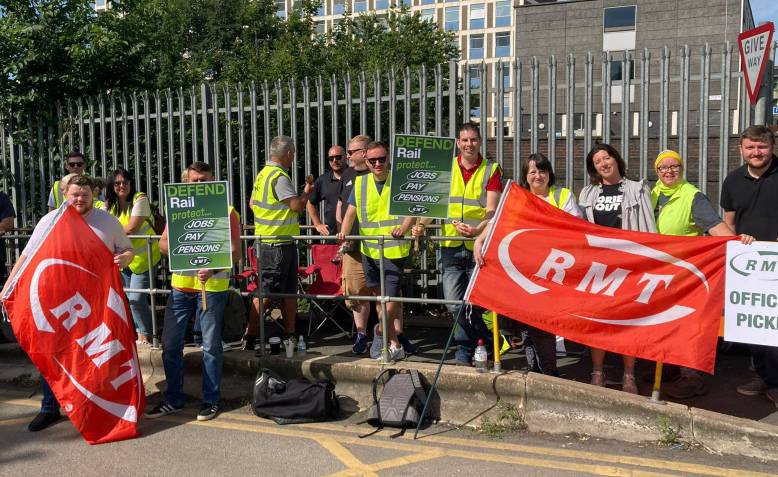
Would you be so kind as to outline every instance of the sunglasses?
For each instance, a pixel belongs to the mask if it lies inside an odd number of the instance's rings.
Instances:
[[[130,181],[124,180],[118,180],[113,182],[115,187],[120,186],[128,186],[130,185]]]
[[[378,165],[379,164],[383,164],[387,162],[387,158],[388,157],[384,156],[383,157],[371,158],[366,159],[367,162],[374,166]]]
[[[330,156],[327,158],[331,161],[339,160],[343,160],[343,156],[341,155],[333,155],[335,156]]]
[[[349,156],[354,154],[360,151],[362,151],[366,149],[367,148],[358,148],[360,149],[347,150],[347,153]]]
[[[68,166],[73,167],[80,167],[84,166],[84,162],[68,162]]]

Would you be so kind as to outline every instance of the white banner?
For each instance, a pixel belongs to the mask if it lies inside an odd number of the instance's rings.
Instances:
[[[726,341],[778,346],[778,242],[755,242],[748,246],[736,241],[732,241],[727,244],[725,314],[724,337]]]

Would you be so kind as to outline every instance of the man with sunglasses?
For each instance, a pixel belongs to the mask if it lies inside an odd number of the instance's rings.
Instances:
[[[338,224],[338,231],[347,210],[349,197],[353,189],[355,180],[359,177],[370,172],[365,161],[367,146],[371,141],[370,137],[363,135],[357,135],[350,140],[347,147],[347,155],[350,165],[342,174],[340,195],[336,213]],[[360,251],[358,241],[344,242],[342,249],[342,290],[345,295],[370,296],[370,291],[367,287],[362,262],[362,255]],[[352,352],[357,355],[367,354],[368,346],[366,331],[371,309],[371,303],[363,300],[346,300],[346,304],[353,314],[356,331]],[[351,232],[354,236],[359,234],[358,224],[354,224]]]
[[[315,180],[313,186],[313,191],[307,204],[307,212],[311,219],[312,224],[320,235],[334,235],[337,231],[337,225],[336,210],[341,188],[341,179],[346,163],[345,151],[343,147],[338,145],[333,145],[329,150],[327,156],[330,169]],[[324,202],[324,223],[320,220],[318,204]]]
[[[373,295],[378,296],[382,295],[380,276],[381,262],[383,258],[384,289],[386,296],[399,297],[401,293],[401,279],[405,262],[410,252],[410,242],[406,240],[396,240],[403,237],[413,224],[413,217],[404,218],[390,215],[389,206],[391,193],[388,185],[390,176],[390,162],[388,156],[388,148],[383,142],[371,142],[366,147],[366,161],[371,174],[361,176],[356,179],[349,199],[346,213],[338,236],[340,240],[351,233],[351,229],[355,219],[359,220],[361,236],[392,236],[385,240],[382,249],[377,239],[361,239],[362,264],[367,286]],[[389,361],[404,359],[408,350],[415,351],[415,346],[403,335],[403,325],[402,302],[388,302],[386,306],[388,329],[382,329],[381,312],[379,307],[379,322],[374,331],[374,340],[370,350],[372,358],[380,358],[384,335],[389,343]]]
[[[79,151],[72,151],[67,155],[65,163],[65,168],[69,174],[83,175],[86,167],[86,160],[84,155]],[[49,212],[54,210],[60,206],[64,201],[63,192],[60,187],[60,181],[55,181],[49,195],[48,204],[48,208]]]

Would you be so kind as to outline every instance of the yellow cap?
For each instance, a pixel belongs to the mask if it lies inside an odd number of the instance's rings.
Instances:
[[[680,154],[675,151],[669,149],[660,152],[657,157],[655,161],[655,169],[659,167],[659,164],[663,159],[670,158],[677,160],[679,164],[683,166],[683,160],[680,155]]]

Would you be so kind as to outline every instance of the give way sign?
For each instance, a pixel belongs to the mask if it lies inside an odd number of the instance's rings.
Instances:
[[[758,92],[762,81],[772,41],[774,30],[774,24],[770,21],[758,27],[753,29],[739,34],[738,40],[742,69],[744,71],[749,100],[752,105],[756,104]]]

